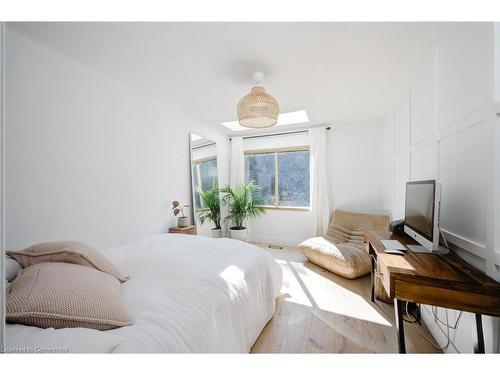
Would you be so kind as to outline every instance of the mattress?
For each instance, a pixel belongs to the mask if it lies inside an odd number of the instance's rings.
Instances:
[[[6,326],[6,352],[53,352],[104,353],[108,352],[133,353],[248,353],[264,327],[274,314],[275,302],[282,284],[282,272],[280,267],[267,251],[253,245],[232,239],[216,239],[178,234],[165,234],[146,238],[124,245],[101,251],[130,279],[121,286],[129,315],[134,319],[134,325],[107,331],[100,331],[80,328],[48,329],[12,324]]]

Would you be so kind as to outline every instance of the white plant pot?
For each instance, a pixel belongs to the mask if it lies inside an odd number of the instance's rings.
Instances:
[[[248,229],[247,228],[239,230],[234,229],[230,228],[229,231],[230,238],[240,240],[248,243],[249,237]]]
[[[189,225],[189,218],[187,217],[179,217],[178,220],[178,226],[179,228],[188,227]]]
[[[214,238],[222,238],[222,229],[211,229],[211,237]]]

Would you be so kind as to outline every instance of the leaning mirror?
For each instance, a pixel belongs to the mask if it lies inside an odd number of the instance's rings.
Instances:
[[[197,234],[205,236],[218,238],[222,236],[219,191],[219,185],[217,167],[217,151],[216,142],[191,132],[190,137],[191,165],[191,171],[193,210],[194,223],[196,226]]]

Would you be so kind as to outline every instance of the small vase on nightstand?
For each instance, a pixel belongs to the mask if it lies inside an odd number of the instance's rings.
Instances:
[[[189,218],[187,217],[179,217],[178,220],[178,226],[179,228],[188,227],[189,225]]]

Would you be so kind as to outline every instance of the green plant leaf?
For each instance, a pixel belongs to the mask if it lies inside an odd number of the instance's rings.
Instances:
[[[202,224],[206,222],[213,222],[215,226],[214,230],[215,229],[221,229],[221,223],[220,200],[220,191],[215,181],[213,181],[212,188],[208,191],[203,191],[200,186],[196,190],[199,194],[202,205],[203,208],[197,211],[197,214]]]
[[[222,198],[224,203],[228,204],[228,215],[223,219],[226,221],[231,221],[234,225],[236,229],[243,229],[244,221],[249,218],[255,218],[266,213],[266,209],[260,205],[262,204],[260,197],[260,187],[256,185],[251,181],[249,183],[243,184],[236,190],[233,190],[229,185],[220,190],[224,194]]]

